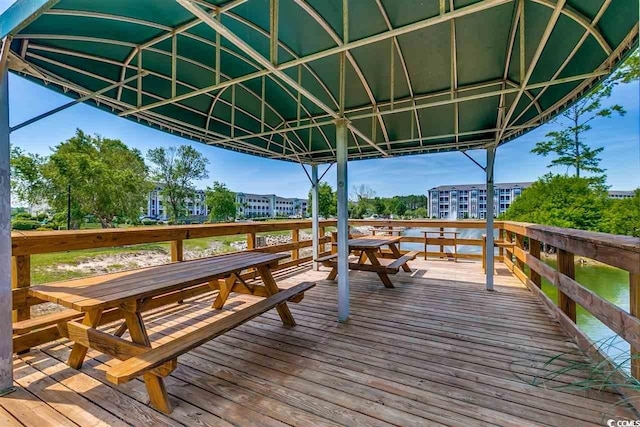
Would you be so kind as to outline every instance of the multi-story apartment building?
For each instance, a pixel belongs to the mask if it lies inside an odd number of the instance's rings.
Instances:
[[[155,219],[162,221],[166,221],[168,217],[167,207],[167,203],[161,193],[161,187],[157,187],[150,192],[148,196],[146,216]],[[205,194],[204,190],[196,190],[195,197],[192,199],[186,199],[186,212],[189,217],[200,217],[200,219],[204,220],[208,214],[208,209],[205,202]]]
[[[430,218],[447,219],[462,219],[466,218],[479,219],[486,219],[486,185],[482,184],[474,185],[448,185],[436,187],[428,191],[428,213]],[[494,217],[504,213],[525,188],[530,186],[532,182],[522,182],[518,183],[503,183],[494,185]],[[630,198],[634,196],[634,191],[619,191],[613,190],[608,192],[608,197],[612,199],[619,199]]]
[[[308,201],[304,199],[290,198],[285,198],[277,196],[273,194],[267,195],[263,195],[244,193],[236,193],[237,212],[237,216],[246,218],[283,216],[288,217],[302,217],[306,216]]]
[[[449,185],[432,188],[428,192],[428,209],[429,217],[441,219],[462,219],[467,218],[486,219],[487,202],[486,197],[486,185],[482,184],[474,185]],[[522,182],[520,183],[503,183],[494,185],[494,209],[495,217],[505,212],[511,204],[521,193],[523,189],[531,185],[531,182]]]
[[[633,191],[619,191],[613,190],[608,192],[609,194],[609,198],[614,199],[623,199],[630,198],[634,197],[635,192]]]

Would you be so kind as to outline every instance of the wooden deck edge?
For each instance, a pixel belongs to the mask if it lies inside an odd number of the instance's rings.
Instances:
[[[614,384],[628,384],[630,377],[620,372],[608,356],[599,350],[598,346],[563,312],[554,303],[548,296],[529,279],[523,280],[517,275],[516,275],[538,299],[542,302],[548,313],[559,324],[562,329],[578,346],[591,360],[603,366],[606,373],[611,375],[611,382]],[[640,416],[640,392],[624,387],[614,386],[615,390],[627,401],[628,405],[633,408],[638,416]]]

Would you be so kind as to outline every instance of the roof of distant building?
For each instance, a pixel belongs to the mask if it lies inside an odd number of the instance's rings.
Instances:
[[[466,190],[481,189],[485,189],[487,184],[465,184],[463,185],[445,185],[432,188],[429,191],[437,190],[438,191]],[[519,182],[515,183],[500,183],[494,184],[494,189],[507,188],[526,188],[533,184],[533,182]]]
[[[307,202],[307,199],[281,197],[274,194],[257,194],[240,192],[236,192],[236,195],[242,195],[246,197],[269,199],[275,197],[281,200]]]

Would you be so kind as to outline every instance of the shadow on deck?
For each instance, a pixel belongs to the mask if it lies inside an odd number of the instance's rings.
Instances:
[[[495,293],[484,292],[484,278],[479,262],[412,261],[413,272],[391,276],[396,289],[385,289],[373,273],[351,273],[351,318],[346,324],[337,323],[336,284],[324,280],[328,271],[313,272],[307,265],[280,273],[277,279],[282,288],[310,280],[318,283],[299,304],[289,304],[298,326],[286,329],[272,311],[180,357],[180,366],[166,381],[175,409],[169,417],[146,406],[147,396],[141,379],[116,387],[105,381],[105,369],[118,362],[92,351],[80,372],[65,366],[71,345],[65,340],[50,343],[15,359],[16,391],[0,399],[0,424],[5,425],[240,425],[480,425],[604,425],[609,418],[636,418],[618,403],[622,397],[612,392],[578,389],[569,385],[585,379],[585,373],[570,371],[536,387],[530,382],[582,359],[575,345],[557,326],[534,296],[505,268],[498,268]],[[183,332],[202,322],[211,322],[211,293],[145,316],[150,334],[155,341]],[[235,295],[226,309],[250,303],[253,297]],[[570,352],[561,360],[550,360],[563,352]]]

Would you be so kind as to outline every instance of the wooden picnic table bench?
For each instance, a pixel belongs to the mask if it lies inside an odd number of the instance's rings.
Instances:
[[[390,288],[394,287],[388,275],[391,274],[397,274],[401,267],[406,273],[412,271],[407,262],[416,258],[418,252],[409,252],[403,255],[398,246],[402,238],[399,236],[366,236],[357,238],[348,239],[349,253],[355,253],[358,257],[357,262],[349,262],[348,266],[350,270],[354,270],[376,272],[385,287]],[[333,254],[316,259],[315,261],[332,268],[331,272],[327,275],[327,280],[335,280],[338,274],[337,265],[337,258],[338,254]],[[379,258],[388,258],[393,260],[389,263],[381,263]],[[391,252],[387,254],[381,251],[383,246],[387,246]]]
[[[177,357],[243,323],[275,307],[285,325],[294,327],[295,323],[286,301],[298,301],[303,293],[316,284],[303,283],[281,291],[278,287],[271,273],[271,268],[289,255],[248,251],[112,274],[30,287],[29,296],[58,304],[70,309],[57,317],[60,334],[75,342],[67,364],[73,368],[80,369],[89,348],[96,350],[122,360],[122,364],[112,367],[107,373],[107,378],[117,385],[142,375],[153,407],[166,413],[172,412],[163,379],[177,367]],[[155,301],[154,306],[162,306],[162,298],[207,282],[212,290],[219,290],[212,307],[221,309],[231,292],[241,292],[266,298],[219,320],[153,348],[147,334],[141,313],[145,310],[147,305]],[[125,321],[112,335],[97,329],[103,314],[115,312]],[[242,279],[241,272],[248,269],[256,269],[264,285],[249,284]],[[131,341],[120,338],[128,329]],[[166,300],[175,302],[175,298]]]
[[[516,246],[515,242],[512,242],[508,240],[502,239],[494,239],[494,247],[499,248],[506,249],[512,252],[515,246]],[[487,256],[486,247],[486,234],[483,234],[482,237],[483,242],[482,247],[482,267],[484,272],[486,273],[486,254]]]

